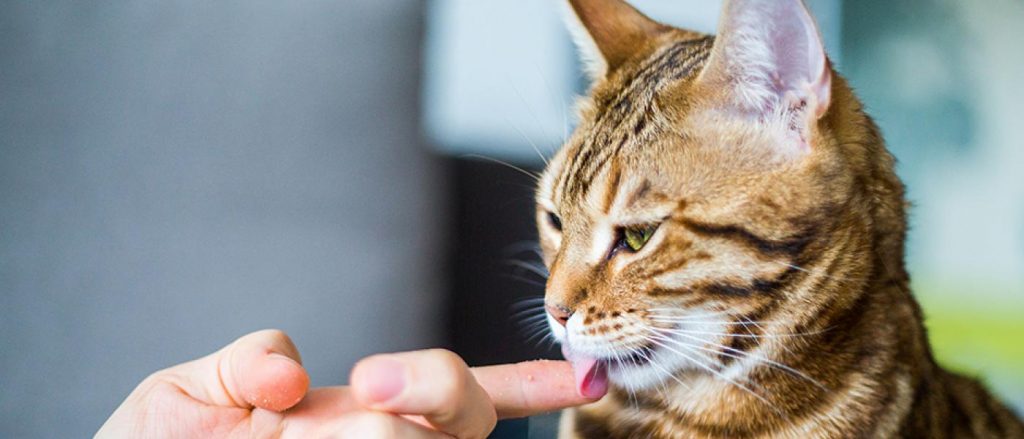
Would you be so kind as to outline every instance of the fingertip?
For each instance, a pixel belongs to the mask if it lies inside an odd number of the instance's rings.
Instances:
[[[577,391],[571,366],[567,361],[538,360],[519,363],[474,368],[473,372],[479,382],[491,397],[500,419],[517,418],[585,404],[597,401],[602,397],[596,395],[584,396]]]
[[[358,402],[365,407],[371,408],[387,402],[397,397],[404,390],[406,383],[406,367],[400,360],[385,355],[377,355],[363,359],[356,364],[351,373],[349,382],[352,389],[353,395]]]
[[[271,352],[264,355],[253,363],[251,379],[242,381],[248,383],[243,386],[243,398],[250,404],[256,407],[274,411],[283,411],[292,407],[302,400],[309,387],[310,379],[304,368],[295,360],[287,356],[275,352]]]

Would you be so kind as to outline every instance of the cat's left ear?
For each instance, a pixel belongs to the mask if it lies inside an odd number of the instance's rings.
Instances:
[[[714,89],[725,90],[726,98],[732,109],[754,116],[768,116],[781,113],[796,116],[801,122],[812,123],[823,116],[829,107],[831,96],[831,69],[826,56],[819,31],[809,11],[801,0],[726,0],[715,43],[707,65],[701,74],[700,81],[707,83]]]
[[[598,80],[613,72],[630,58],[641,56],[654,48],[652,42],[661,35],[670,31],[670,27],[652,20],[623,0],[568,0],[563,2],[569,8],[566,14],[567,24],[579,51],[586,71],[592,80]]]

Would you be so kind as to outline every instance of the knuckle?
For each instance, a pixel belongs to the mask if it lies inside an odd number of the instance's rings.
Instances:
[[[445,349],[433,349],[429,351],[435,359],[447,369],[454,371],[460,371],[467,366],[463,359],[460,356],[453,352]]]
[[[278,329],[265,329],[253,333],[243,338],[249,338],[249,340],[255,340],[258,344],[269,348],[273,351],[287,356],[301,363],[301,358],[298,350],[292,339],[289,337],[285,331]]]
[[[150,374],[142,380],[136,388],[136,389],[148,391],[156,387],[163,385],[167,382],[166,376],[167,372],[163,371],[159,371]]]
[[[497,414],[492,405],[486,411],[485,418],[482,419],[484,431],[482,433],[481,438],[489,437],[488,436],[492,430],[493,431],[496,426],[498,420],[497,418]]]
[[[448,379],[438,379],[436,386],[436,392],[433,405],[431,411],[436,413],[443,412],[451,412],[460,405],[463,396],[462,386],[459,385],[456,380]]]
[[[180,404],[180,396],[183,392],[180,380],[176,374],[166,371],[161,371],[152,374],[145,378],[132,392],[125,401],[133,405],[143,425],[149,424],[151,420],[159,420],[161,415],[177,409]]]
[[[142,380],[136,389],[147,394],[158,393],[181,388],[187,380],[183,377],[173,368],[170,368],[158,371],[151,374]]]
[[[432,378],[436,394],[436,408],[442,410],[456,408],[464,398],[464,394],[468,386],[467,367],[464,361],[457,355],[449,351],[437,350],[435,354],[438,365],[437,376]]]
[[[276,344],[281,344],[290,345],[293,343],[287,333],[282,330],[274,328],[257,331],[256,334],[260,337],[273,342]]]

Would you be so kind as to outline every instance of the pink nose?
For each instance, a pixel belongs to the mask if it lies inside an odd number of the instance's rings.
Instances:
[[[569,318],[570,318],[573,313],[571,310],[564,306],[558,305],[547,304],[546,307],[547,312],[560,324],[565,327]]]

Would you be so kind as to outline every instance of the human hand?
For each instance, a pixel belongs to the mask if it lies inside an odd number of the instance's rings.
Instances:
[[[482,438],[492,430],[497,419],[521,417],[594,401],[576,394],[571,367],[563,361],[538,361],[470,369],[457,355],[440,349],[371,356],[359,362],[353,370],[349,385],[308,390],[309,381],[296,348],[282,331],[267,330],[246,335],[211,355],[152,374],[141,383],[103,425],[95,437],[235,437]]]

